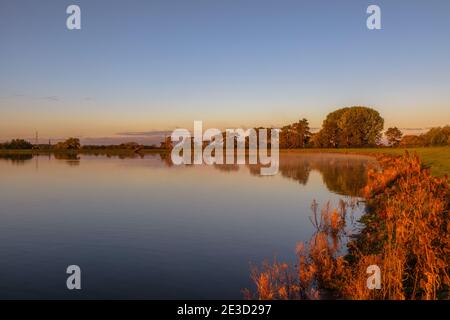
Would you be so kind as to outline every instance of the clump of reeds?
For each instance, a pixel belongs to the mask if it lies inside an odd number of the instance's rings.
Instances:
[[[256,292],[252,294],[249,289],[244,291],[247,298],[274,299],[448,299],[450,284],[449,272],[450,258],[450,219],[449,215],[450,195],[448,179],[432,177],[427,169],[422,166],[417,156],[405,155],[397,158],[387,157],[378,159],[382,167],[369,171],[368,185],[363,189],[368,211],[363,217],[362,222],[366,225],[357,236],[350,239],[345,231],[346,219],[346,207],[342,205],[339,210],[330,208],[327,204],[318,215],[317,203],[313,202],[313,224],[316,228],[316,232],[308,243],[300,243],[297,248],[297,264],[292,266],[285,263],[265,263],[261,270],[254,268],[251,274],[256,286]],[[382,284],[381,289],[368,289],[366,268],[371,265],[380,266]],[[348,252],[343,253],[345,243],[348,247]]]
[[[256,293],[252,294],[247,288],[244,293],[247,298],[270,299],[319,299],[337,297],[338,290],[343,284],[346,261],[341,253],[342,247],[342,239],[345,235],[346,215],[346,206],[342,204],[340,210],[332,209],[328,203],[319,213],[317,204],[315,201],[312,206],[313,214],[311,220],[316,229],[314,236],[306,243],[299,243],[296,249],[298,261],[294,266],[286,263],[280,263],[276,261],[272,264],[264,262],[261,269],[253,267],[251,276],[256,286]]]
[[[383,279],[383,298],[390,299],[428,299],[449,298],[450,280],[449,276],[450,254],[450,218],[449,214],[450,200],[450,191],[447,177],[439,178],[431,176],[429,170],[421,165],[419,158],[415,155],[407,154],[403,157],[379,159],[384,171],[369,171],[369,182],[365,189],[365,196],[376,226],[378,226],[378,238],[382,244],[381,248]]]

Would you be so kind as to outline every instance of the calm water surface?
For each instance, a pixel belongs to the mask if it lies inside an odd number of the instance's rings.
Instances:
[[[309,218],[312,213],[310,207],[314,199],[321,205],[354,195],[365,183],[367,167],[372,163],[372,159],[358,156],[307,154],[282,154],[279,175],[260,177],[258,168],[246,166],[173,166],[162,155],[128,158],[83,155],[79,156],[0,156],[0,298],[146,298],[225,299],[242,298],[241,289],[252,286],[249,276],[249,266],[267,260],[293,260],[296,242],[308,240],[314,231]],[[82,291],[66,290],[66,267],[72,264],[80,265],[82,272]],[[362,207],[355,214],[361,214]]]

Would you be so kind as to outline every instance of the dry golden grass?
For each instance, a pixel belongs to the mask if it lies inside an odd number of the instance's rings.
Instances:
[[[450,237],[449,200],[450,196],[448,178],[433,178],[427,169],[423,169],[418,157],[407,154],[403,157],[391,158],[383,158],[379,161],[385,169],[381,172],[369,171],[369,183],[365,190],[365,196],[374,215],[379,218],[380,233],[384,238],[382,253],[384,287],[383,297],[389,299],[426,299],[449,298],[448,289],[450,285],[449,271]]]
[[[283,263],[264,264],[261,270],[254,268],[251,274],[256,286],[255,294],[245,289],[246,298],[271,299],[441,299],[449,299],[450,279],[449,275],[450,255],[450,220],[449,215],[450,193],[447,177],[440,178],[432,177],[427,169],[423,168],[417,156],[406,154],[401,157],[384,157],[379,159],[382,169],[370,170],[368,184],[363,191],[369,212],[361,219],[366,225],[357,237],[349,239],[345,231],[347,209],[344,204],[338,209],[331,209],[327,204],[318,215],[316,202],[312,206],[314,214],[312,220],[317,231],[308,243],[300,243],[297,248],[297,264],[293,266]],[[371,290],[367,288],[367,268],[370,264],[380,266],[382,284],[381,289]],[[348,241],[348,251],[344,256],[343,247]]]

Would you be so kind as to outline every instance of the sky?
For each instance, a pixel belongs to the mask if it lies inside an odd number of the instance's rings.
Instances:
[[[307,0],[128,0],[48,1],[0,0],[0,140],[34,137],[36,130],[42,140],[76,136],[90,142],[151,139],[175,128],[192,128],[194,120],[203,120],[205,128],[228,128],[260,126],[279,127],[305,117],[313,128],[319,128],[328,113],[340,107],[362,105],[374,107],[385,118],[385,128],[395,126],[405,129],[420,129],[450,124],[450,0],[370,0]],[[81,30],[68,30],[66,26],[66,7],[76,3],[81,9]],[[366,26],[367,8],[371,3],[381,7],[381,30],[369,30]]]

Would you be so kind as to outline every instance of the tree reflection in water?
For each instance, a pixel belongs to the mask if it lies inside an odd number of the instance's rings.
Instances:
[[[310,172],[313,170],[320,172],[323,180],[329,190],[341,195],[354,196],[360,196],[360,191],[367,183],[367,171],[369,167],[375,165],[375,160],[369,157],[353,155],[329,154],[312,154],[285,154],[280,156],[280,162],[279,171],[282,176],[297,181],[303,185],[307,184]],[[251,174],[260,176],[260,165],[250,165],[249,167]]]
[[[24,164],[28,161],[33,159],[33,155],[31,154],[0,154],[0,160],[11,161],[12,164],[18,165],[22,165]]]
[[[303,185],[307,184],[311,171],[316,170],[320,173],[325,184],[329,190],[340,195],[355,196],[359,196],[361,189],[367,184],[367,171],[369,167],[375,165],[375,160],[366,156],[335,154],[304,153],[296,154],[280,153],[279,174],[283,177],[297,181]],[[170,153],[162,153],[151,155],[146,155],[135,153],[125,153],[123,154],[89,154],[92,156],[106,156],[109,158],[132,159],[150,157],[158,157],[166,167],[173,167]],[[0,160],[6,160],[18,165],[22,165],[37,155],[31,154],[0,154]],[[69,165],[73,166],[79,165],[82,160],[81,156],[75,153],[55,153],[51,155],[58,160],[64,160]],[[216,164],[212,166],[218,170],[225,172],[234,172],[239,170],[242,166],[234,164]],[[247,167],[252,175],[264,178],[260,173],[261,165],[250,165],[248,164],[244,166]],[[193,167],[196,165],[187,165],[184,167]]]

